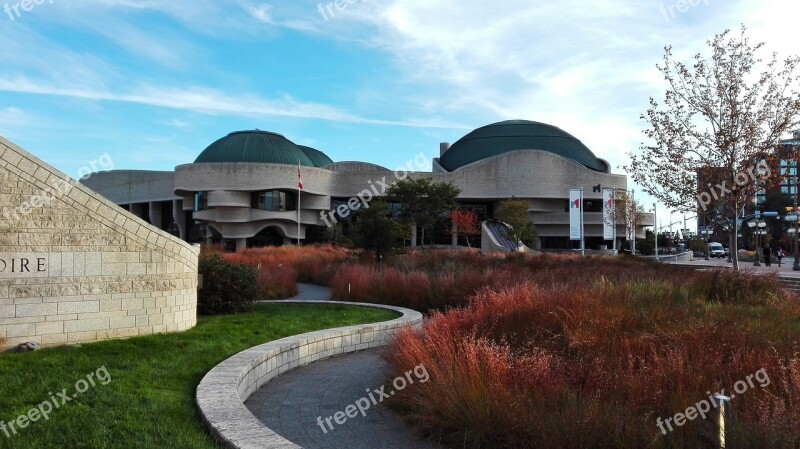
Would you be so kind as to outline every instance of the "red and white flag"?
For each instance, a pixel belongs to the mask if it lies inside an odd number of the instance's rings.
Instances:
[[[302,175],[301,177],[300,166],[298,163],[297,175],[298,177],[298,188],[299,190],[303,190]]]

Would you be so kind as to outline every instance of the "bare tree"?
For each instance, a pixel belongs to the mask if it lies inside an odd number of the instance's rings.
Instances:
[[[608,214],[604,216],[604,221],[609,225],[615,228],[621,224],[626,228],[625,236],[627,240],[635,239],[635,233],[639,226],[643,224],[646,217],[646,213],[643,206],[631,196],[628,192],[620,190],[614,192],[614,200],[613,205]]]
[[[769,175],[755,166],[778,146],[781,136],[800,125],[800,101],[797,88],[798,77],[796,71],[800,58],[793,56],[780,62],[774,53],[766,63],[756,56],[764,44],[751,45],[746,35],[746,27],[742,26],[740,36],[733,36],[729,29],[708,42],[712,54],[710,59],[696,53],[690,66],[674,60],[671,47],[665,47],[664,64],[657,66],[669,85],[662,105],[651,97],[649,110],[641,116],[651,127],[643,132],[654,144],[642,144],[639,154],[631,154],[631,163],[626,168],[638,184],[646,191],[671,208],[684,211],[695,210],[707,198],[713,199],[717,208],[716,214],[734,219],[730,229],[730,247],[735,269],[739,268],[737,253],[737,221],[743,214],[743,207]],[[698,172],[706,170],[702,187],[698,185]]]

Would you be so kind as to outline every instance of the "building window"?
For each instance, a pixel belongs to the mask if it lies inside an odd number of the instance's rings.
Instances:
[[[208,209],[208,192],[196,192],[195,195],[195,200],[194,211],[196,212]]]
[[[288,210],[287,196],[285,192],[277,191],[268,191],[254,194],[253,208],[263,210],[276,212]]]

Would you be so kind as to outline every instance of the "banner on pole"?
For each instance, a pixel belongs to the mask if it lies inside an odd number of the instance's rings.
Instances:
[[[570,240],[582,240],[582,189],[570,189]]]
[[[612,240],[615,238],[614,234],[615,218],[614,209],[615,207],[613,191],[612,189],[603,189],[603,230],[604,240]]]

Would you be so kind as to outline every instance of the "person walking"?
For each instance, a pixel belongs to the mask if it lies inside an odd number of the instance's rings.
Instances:
[[[765,262],[766,267],[771,267],[771,250],[768,245],[765,244],[763,247],[763,254]]]
[[[782,248],[781,247],[778,247],[777,251],[776,249],[776,257],[778,262],[778,266],[781,267],[782,265],[782,258],[783,258],[785,254]]]

